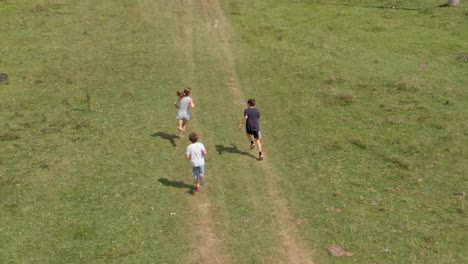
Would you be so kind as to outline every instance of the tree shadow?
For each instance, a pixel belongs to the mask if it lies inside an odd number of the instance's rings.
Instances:
[[[160,132],[153,133],[151,136],[154,137],[161,137],[163,139],[170,141],[170,142],[174,148],[176,146],[175,139],[178,139],[178,136],[174,134],[169,134],[165,132],[160,131]]]
[[[412,8],[408,8],[395,6],[386,5],[388,6],[382,5],[377,5],[373,6],[369,5],[362,5],[343,3],[321,3],[324,5],[344,6],[351,7],[370,8],[373,9],[396,9],[406,11],[419,11],[424,10],[428,8],[438,8],[449,7],[448,3],[443,4],[439,5],[423,7],[415,8],[417,7]]]
[[[190,194],[194,194],[194,187],[196,186],[189,184],[187,184],[183,181],[172,181],[165,178],[160,178],[158,181],[165,186],[166,186],[183,189],[184,188],[188,189],[188,193]]]
[[[215,146],[217,151],[219,155],[222,155],[223,153],[224,152],[243,155],[249,156],[256,159],[256,157],[250,153],[246,151],[243,151],[239,150],[237,146],[233,144],[230,144],[232,145],[227,147],[223,145],[217,145]]]

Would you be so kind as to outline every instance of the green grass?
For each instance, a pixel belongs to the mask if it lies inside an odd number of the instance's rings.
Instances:
[[[240,76],[249,93],[257,97],[264,114],[264,134],[268,135],[267,148],[272,145],[277,152],[269,154],[284,176],[284,192],[295,201],[292,205],[296,214],[308,220],[301,228],[303,236],[315,248],[319,248],[316,258],[318,263],[333,262],[324,249],[333,242],[347,248],[354,256],[339,262],[378,263],[458,263],[467,257],[463,249],[468,244],[465,236],[466,222],[465,198],[454,197],[453,193],[466,190],[467,128],[466,64],[457,60],[457,55],[464,52],[468,38],[462,31],[467,27],[466,9],[432,8],[437,2],[412,6],[409,1],[400,1],[403,9],[371,8],[378,1],[349,1],[345,4],[341,1],[297,1],[287,4],[277,1],[261,1],[251,2],[231,1],[224,6],[236,25],[237,49],[245,51],[238,57]]]
[[[172,149],[166,140],[153,135],[169,127],[166,113],[157,111],[153,106],[166,104],[167,98],[173,98],[173,92],[163,88],[171,86],[169,77],[160,76],[161,68],[170,65],[170,57],[161,56],[164,41],[157,39],[168,33],[156,24],[150,25],[139,19],[137,6],[129,1],[124,1],[117,5],[109,1],[96,4],[91,1],[50,1],[43,10],[38,11],[30,1],[2,2],[2,22],[8,31],[2,41],[2,68],[10,75],[10,84],[2,87],[1,146],[2,238],[1,263],[107,263],[112,262],[145,263],[152,262],[157,255],[162,262],[182,262],[189,240],[185,235],[190,228],[190,213],[178,189],[164,186],[157,181],[162,178],[177,180],[181,170],[169,171],[162,165],[173,159],[164,152]],[[87,95],[91,98],[88,106]]]
[[[282,242],[266,188],[268,176],[246,150],[245,138],[237,127],[246,98],[237,98],[229,88],[222,54],[210,40],[200,6],[195,4],[189,58],[177,46],[174,1],[18,1],[2,0],[0,4],[2,35],[0,39],[0,72],[9,73],[9,84],[0,83],[0,195],[0,263],[185,263],[198,238],[193,234],[197,197],[187,193],[191,180],[189,166],[183,155],[186,144],[175,139],[175,112],[172,106],[176,90],[188,85],[193,87],[196,104],[190,128],[201,133],[201,141],[208,147],[207,165],[209,184],[206,190],[217,236],[222,244],[220,251],[232,263],[285,262],[277,247]],[[457,8],[437,7],[446,1],[287,1],[272,0],[238,1],[220,1],[233,29],[231,44],[242,95],[257,98],[262,117],[262,127],[268,163],[280,177],[278,189],[287,200],[301,237],[316,263],[463,263],[466,258],[466,199],[453,193],[467,192],[468,97],[466,90],[468,64],[459,57],[468,52],[466,2]],[[351,257],[337,258],[329,256],[326,247],[335,243],[355,254]]]

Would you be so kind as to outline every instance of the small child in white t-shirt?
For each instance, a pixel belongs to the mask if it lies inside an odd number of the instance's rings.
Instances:
[[[205,165],[205,160],[204,158],[207,153],[206,149],[202,143],[198,142],[198,136],[195,132],[191,132],[188,139],[192,142],[187,148],[185,154],[187,159],[191,159],[192,170],[195,186],[195,191],[200,191],[200,183],[204,181]]]

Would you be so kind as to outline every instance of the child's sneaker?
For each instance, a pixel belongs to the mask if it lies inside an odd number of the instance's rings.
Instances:
[[[253,143],[251,143],[250,148],[251,150],[255,148],[255,144]]]
[[[263,160],[264,157],[262,152],[259,152],[259,160]]]
[[[195,188],[195,191],[199,191],[200,189],[199,185],[198,187],[197,185]]]

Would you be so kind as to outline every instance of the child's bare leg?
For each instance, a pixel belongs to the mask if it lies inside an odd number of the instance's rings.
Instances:
[[[184,124],[184,120],[177,120],[177,128],[179,132],[179,138],[182,138],[184,136],[185,128],[183,122]]]
[[[205,180],[204,179],[204,174],[200,174],[199,179],[200,184],[203,185],[204,185]]]
[[[256,139],[256,142],[259,152],[262,152],[262,145],[260,139]]]
[[[182,127],[184,132],[185,132],[188,121],[189,120],[182,120]]]
[[[200,177],[201,176],[197,177],[198,178],[194,180],[195,189],[197,192],[200,188]]]
[[[179,120],[181,119],[177,120],[177,127],[178,131],[183,131],[183,120]]]
[[[252,135],[251,135],[248,133],[246,133],[247,136],[249,141],[251,144],[250,150],[251,149],[253,149],[255,147],[254,143],[254,139],[253,139]]]

